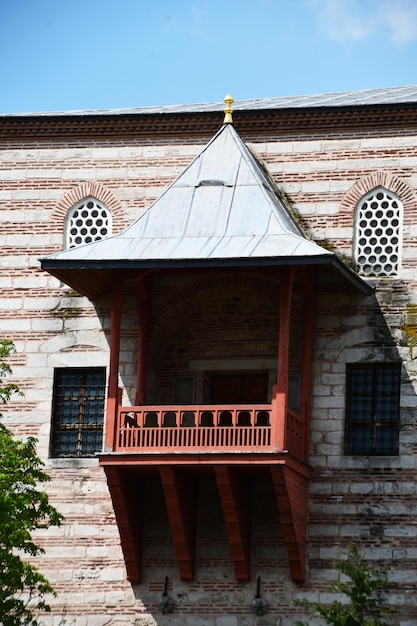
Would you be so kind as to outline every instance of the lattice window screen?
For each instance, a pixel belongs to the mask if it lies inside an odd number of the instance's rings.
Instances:
[[[356,212],[354,256],[358,273],[364,276],[394,276],[398,274],[400,268],[402,235],[402,224],[403,210],[402,203],[396,195],[383,188],[378,188],[369,193],[360,200]]]
[[[66,232],[66,248],[71,248],[103,239],[111,235],[112,224],[110,211],[102,204],[93,198],[89,198],[79,203],[71,209],[67,217]]]

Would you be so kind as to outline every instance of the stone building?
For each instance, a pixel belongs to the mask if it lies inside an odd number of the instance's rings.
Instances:
[[[64,524],[36,536],[46,550],[38,565],[59,593],[44,623],[95,626],[118,624],[193,626],[289,626],[306,615],[292,602],[297,598],[329,600],[328,585],[338,579],[333,563],[346,557],[348,543],[355,540],[367,560],[392,569],[389,602],[396,607],[396,626],[417,625],[416,423],[417,269],[417,86],[335,94],[235,102],[212,104],[122,110],[0,116],[1,335],[17,345],[10,365],[25,397],[15,399],[3,410],[5,422],[20,438],[34,434],[50,477],[50,499],[65,516]]]

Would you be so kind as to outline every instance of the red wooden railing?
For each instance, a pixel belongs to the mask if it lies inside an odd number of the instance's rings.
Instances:
[[[117,413],[115,439],[113,448],[114,452],[140,452],[157,451],[161,453],[176,451],[188,452],[257,451],[277,451],[277,442],[281,442],[281,449],[292,449],[299,457],[304,449],[304,423],[294,411],[287,411],[287,419],[278,424],[274,412],[274,404],[260,404],[258,405],[234,405],[144,406],[120,407]],[[283,428],[285,433],[275,432]]]

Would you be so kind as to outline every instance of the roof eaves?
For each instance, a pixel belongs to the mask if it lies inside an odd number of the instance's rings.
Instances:
[[[372,284],[366,282],[339,258],[336,254],[329,257],[330,264],[342,275],[355,287],[361,291],[365,295],[371,295],[374,291],[376,287]]]

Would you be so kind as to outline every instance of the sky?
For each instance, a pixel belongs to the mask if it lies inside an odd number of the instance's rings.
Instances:
[[[335,92],[415,84],[417,80],[417,0],[0,0],[0,113],[40,112],[122,108],[223,101],[225,95],[230,92],[235,100]]]

